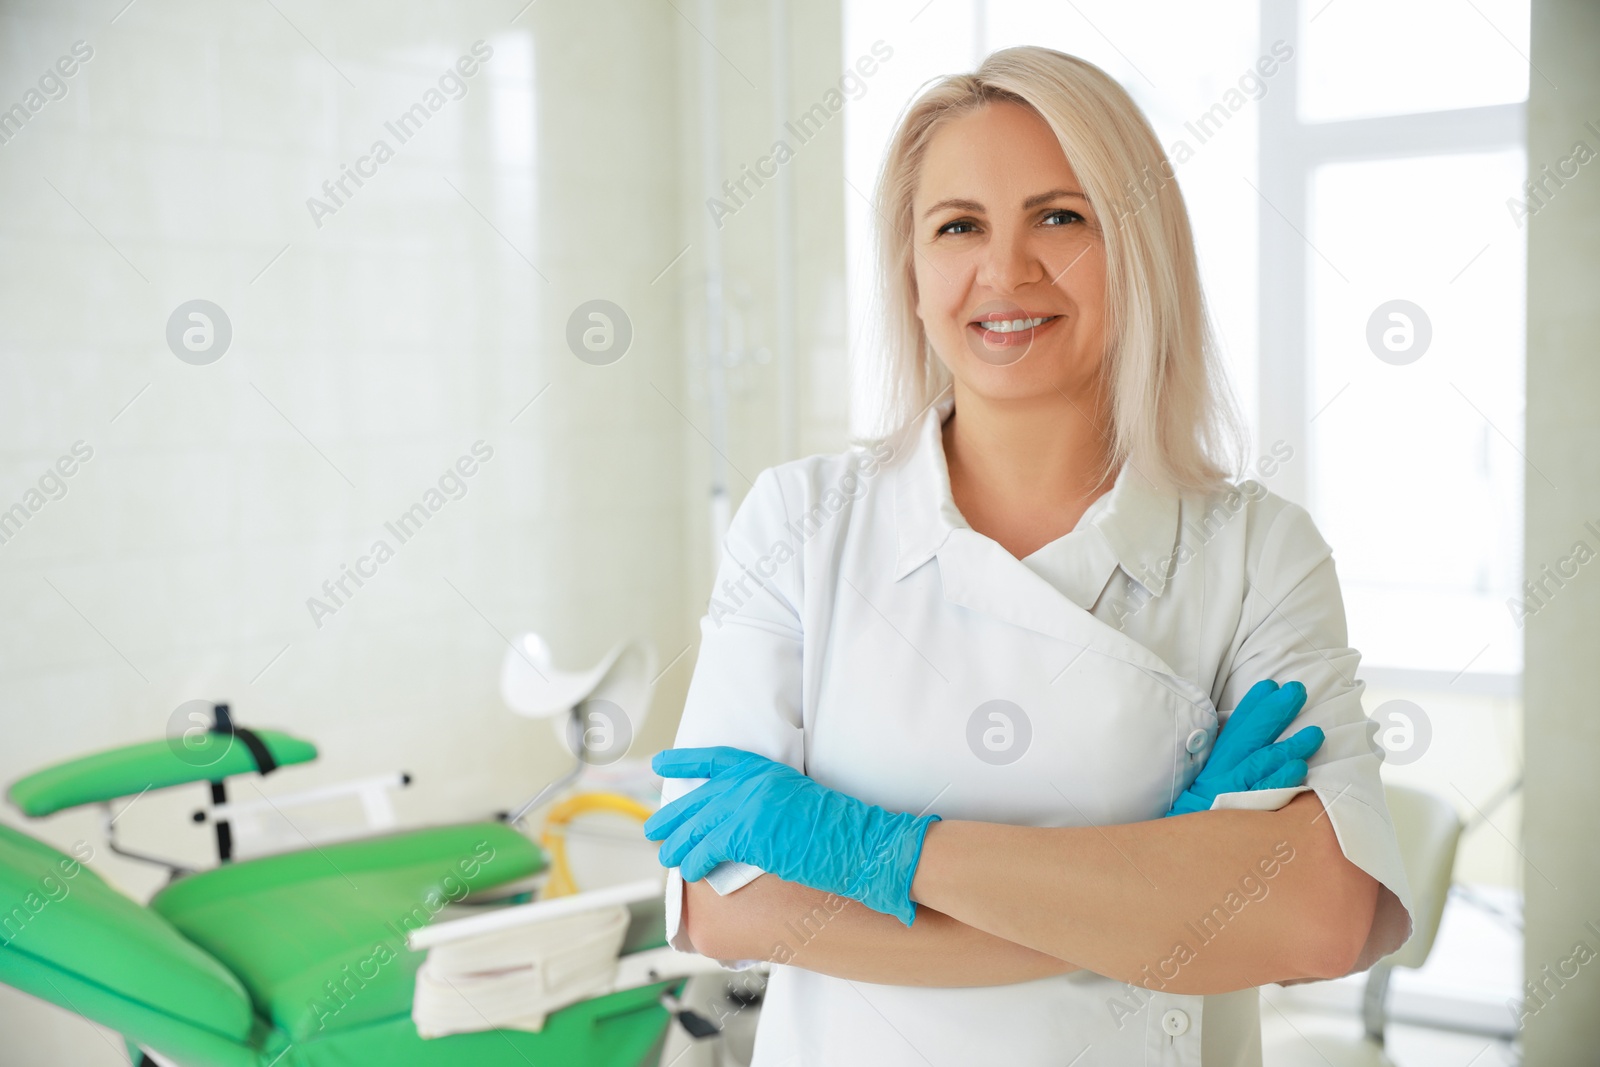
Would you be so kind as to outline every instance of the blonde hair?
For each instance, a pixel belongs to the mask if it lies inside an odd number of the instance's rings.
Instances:
[[[1245,433],[1218,357],[1202,289],[1188,215],[1171,166],[1145,116],[1122,86],[1098,67],[1077,57],[1039,46],[1020,46],[993,52],[974,73],[945,76],[920,95],[903,114],[888,147],[876,190],[880,357],[872,365],[881,402],[871,431],[903,440],[912,422],[951,386],[951,375],[934,353],[916,310],[912,204],[925,154],[935,132],[946,121],[1000,100],[1022,104],[1040,115],[1056,135],[1098,217],[1106,246],[1105,371],[1111,386],[1107,476],[1128,460],[1156,486],[1175,491],[1212,492],[1242,467]]]

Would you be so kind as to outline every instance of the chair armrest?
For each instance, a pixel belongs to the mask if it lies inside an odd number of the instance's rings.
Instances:
[[[646,900],[664,894],[664,881],[656,877],[556,898],[503,908],[489,913],[436,923],[411,931],[408,937],[408,946],[413,950],[424,950],[441,945],[556,919],[590,910]]]

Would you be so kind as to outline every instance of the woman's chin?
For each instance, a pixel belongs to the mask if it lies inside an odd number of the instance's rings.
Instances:
[[[1061,376],[1026,371],[1019,367],[999,368],[983,366],[970,368],[956,377],[965,391],[975,397],[994,402],[1009,402],[1048,398],[1055,398],[1058,402],[1065,391],[1062,387]]]
[[[1091,374],[1074,372],[1064,365],[1059,356],[1036,348],[1014,363],[996,366],[968,353],[962,353],[959,362],[953,366],[949,360],[944,361],[947,369],[966,391],[986,399],[998,400],[1019,400],[1047,396],[1059,399],[1063,396],[1073,397],[1080,392]]]

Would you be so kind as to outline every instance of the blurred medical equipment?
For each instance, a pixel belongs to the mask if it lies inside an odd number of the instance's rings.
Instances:
[[[1262,1052],[1265,1067],[1396,1067],[1383,1048],[1390,979],[1395,967],[1421,968],[1432,949],[1452,883],[1456,850],[1463,826],[1453,806],[1441,797],[1417,789],[1385,783],[1384,790],[1413,897],[1413,933],[1402,947],[1374,964],[1368,972],[1362,1004],[1362,1035],[1349,1037],[1289,1035],[1267,1042]]]
[[[541,638],[523,634],[513,652],[540,680],[502,671],[507,702],[519,712],[557,719],[576,766],[509,817],[383,834],[240,860],[234,854],[231,828],[250,809],[226,799],[227,779],[312,761],[316,746],[282,732],[241,728],[222,704],[208,726],[175,739],[123,747],[61,763],[16,782],[8,795],[34,818],[84,804],[104,804],[108,839],[119,854],[166,867],[172,877],[145,907],[120,894],[81,861],[9,827],[0,826],[0,980],[118,1031],[138,1063],[228,1067],[235,1065],[408,1064],[566,1062],[625,1067],[655,1063],[674,1017],[697,1035],[714,1036],[717,1029],[679,1001],[687,975],[718,969],[716,963],[666,947],[659,869],[649,883],[581,892],[567,864],[563,834],[584,813],[611,812],[641,821],[653,810],[648,798],[616,791],[560,796],[584,774],[590,756],[615,761],[648,711],[655,654],[646,644],[619,645],[591,671],[557,672]],[[117,846],[111,801],[158,788],[210,783],[213,804],[196,816],[217,826],[219,867],[207,872]],[[393,811],[368,795],[410,781],[399,774],[306,793],[313,799],[359,795],[375,827],[393,826]],[[438,995],[441,975],[495,1012],[472,1025]],[[514,828],[537,807],[553,800],[540,848]],[[431,943],[443,954],[430,968],[417,950]],[[490,949],[477,922],[497,917]],[[441,931],[432,942],[411,943],[418,930]]]
[[[410,785],[411,775],[398,771],[242,803],[229,801],[228,780],[249,772],[265,777],[281,768],[314,761],[319,753],[312,742],[273,729],[252,730],[234,723],[229,704],[192,701],[178,731],[166,739],[120,746],[61,762],[13,782],[6,795],[17,808],[33,819],[91,804],[101,807],[103,832],[109,849],[122,857],[167,868],[170,879],[196,872],[186,863],[129,849],[117,841],[114,801],[130,798],[128,806],[149,790],[208,782],[210,806],[194,811],[193,821],[214,826],[218,864],[234,860],[241,836],[249,839],[258,855],[395,828],[396,820],[388,792]],[[285,811],[309,805],[327,803],[345,797],[359,799],[366,817],[365,827],[352,833],[320,834],[313,840],[291,825]]]
[[[405,1065],[571,1063],[632,1067],[654,1062],[671,1016],[662,999],[681,987],[682,977],[657,956],[632,964],[631,956],[665,946],[658,900],[623,932],[600,985],[583,984],[570,1001],[560,995],[559,974],[549,1004],[562,1004],[532,1032],[509,1025],[430,1039],[420,1034],[411,1014],[421,959],[404,941],[413,924],[426,924],[439,900],[540,870],[544,860],[533,844],[502,823],[486,823],[465,851],[460,836],[423,831],[235,863],[178,880],[143,907],[123,896],[73,858],[6,826],[0,826],[0,900],[11,919],[0,952],[0,981],[118,1031],[138,1063],[200,1067],[313,1067],[367,1063]],[[460,864],[475,852],[491,857],[467,874]]]
[[[594,668],[574,673],[555,669],[548,644],[536,633],[524,633],[513,640],[501,666],[501,696],[511,710],[528,717],[550,719],[575,761],[570,771],[525,802],[507,820],[514,825],[581,777],[591,762],[609,763],[623,755],[648,714],[657,663],[653,645],[635,640],[615,645]]]

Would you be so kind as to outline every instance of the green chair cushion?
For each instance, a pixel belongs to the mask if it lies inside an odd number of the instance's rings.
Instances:
[[[406,933],[428,923],[444,906],[469,892],[493,887],[541,871],[545,860],[539,847],[506,824],[490,822],[404,832],[238,863],[181,879],[158,893],[149,907],[237,974],[259,1012],[298,1042],[410,1012],[416,970],[424,957],[405,948]]]
[[[579,1002],[549,1015],[541,1032],[497,1030],[421,1039],[408,1012],[363,1026],[330,1032],[314,1040],[290,1044],[276,1067],[434,1067],[645,1067],[659,1063],[669,1020],[667,1009],[659,1002],[663,991],[681,991],[682,978],[643,986]],[[269,1067],[264,1053],[259,1067]]]
[[[425,922],[444,900],[526,876],[542,868],[542,852],[503,823],[487,823],[408,832],[235,864],[173,883],[148,910],[119,895],[77,860],[0,824],[0,963],[0,981],[98,1022],[188,1067],[445,1067],[466,1062],[491,1067],[641,1067],[658,1059],[669,1016],[658,1000],[664,990],[681,988],[681,978],[587,1000],[550,1015],[541,1034],[502,1030],[420,1040],[410,1017],[412,986],[421,955],[403,951],[404,933]],[[646,924],[640,948],[661,943],[659,924]],[[196,942],[228,955],[227,961],[208,955]],[[252,1013],[252,997],[267,1009]]]
[[[187,940],[164,919],[115,890],[79,860],[0,823],[0,979],[60,1003],[60,999],[34,989],[53,975],[66,977],[236,1042],[251,1034],[253,1013],[246,991],[221,963]]]
[[[67,808],[139,794],[143,791],[202,781],[213,781],[257,770],[254,758],[243,742],[225,733],[197,733],[180,740],[162,740],[119,747],[83,756],[38,771],[14,782],[7,794],[12,803],[30,817],[39,818]],[[275,730],[256,730],[256,734],[281,767],[315,760],[318,752],[312,743]]]

